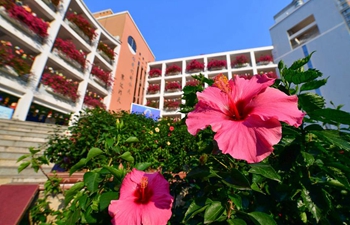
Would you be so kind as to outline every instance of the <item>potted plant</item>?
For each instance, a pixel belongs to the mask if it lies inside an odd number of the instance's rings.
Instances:
[[[200,84],[199,80],[193,79],[191,80],[186,81],[185,87],[186,86],[196,86]]]
[[[248,59],[245,55],[238,55],[240,56],[236,56],[235,60],[232,61],[231,66],[234,68],[238,68],[245,67],[249,66]]]
[[[258,58],[257,63],[259,65],[267,65],[272,63],[273,61],[273,59],[271,55],[262,55]]]
[[[102,102],[103,98],[97,94],[92,92],[87,91],[87,92],[84,98],[84,104],[89,107],[95,108],[98,107],[104,109],[106,108],[105,104]]]
[[[204,63],[202,63],[196,60],[192,60],[186,67],[186,71],[189,72],[196,72],[203,71],[204,69]]]
[[[228,65],[227,64],[226,60],[219,60],[213,59],[215,60],[210,60],[207,66],[207,69],[210,70],[219,70],[224,68]]]
[[[63,74],[59,73],[54,73],[54,71],[48,71],[43,74],[41,78],[41,83],[46,86],[45,90],[60,97],[65,98],[67,98],[74,102],[80,97],[77,93],[78,86],[78,82],[71,79],[67,79]]]
[[[166,73],[164,74],[169,75],[176,75],[180,73],[181,73],[182,70],[181,67],[177,66],[179,65],[173,64],[169,66],[168,66],[166,70]]]
[[[78,14],[75,12],[73,13],[69,13],[66,18],[70,22],[69,24],[79,35],[83,37],[86,41],[91,42],[96,36],[97,35],[95,31],[96,30],[90,23],[82,14]],[[85,35],[87,38],[87,39],[84,37]],[[76,28],[80,29],[78,30],[75,28],[78,27]],[[80,33],[79,30],[82,31]]]
[[[22,24],[16,23],[14,24],[22,28],[22,30],[32,37],[37,36],[41,39],[39,40],[42,41],[48,36],[48,31],[49,23],[46,22],[42,19],[36,16],[36,14],[31,12],[30,6],[26,5],[18,5],[11,1],[4,0],[1,2],[1,6],[2,6],[6,9],[7,13],[3,14],[4,13],[1,13],[4,17],[10,19],[10,22],[15,23],[9,18],[12,18],[21,23]]]
[[[116,54],[115,53],[113,49],[111,48],[106,44],[101,41],[100,41],[97,48],[101,51],[101,55],[110,63],[112,63],[114,60]]]
[[[85,66],[86,60],[85,61],[86,56],[85,52],[77,50],[74,44],[71,40],[64,40],[60,38],[57,38],[54,44],[54,48],[57,50],[54,50],[58,55],[68,63],[78,68],[79,69],[84,70]],[[72,62],[72,60],[76,62],[77,63]],[[66,58],[68,57],[69,59]]]
[[[156,108],[160,107],[159,106],[159,100],[147,100],[146,106]]]
[[[147,93],[150,94],[157,94],[155,93],[159,92],[160,88],[160,85],[158,84],[151,84],[148,86]]]
[[[112,85],[113,81],[112,77],[111,76],[111,72],[107,71],[104,70],[96,65],[93,65],[91,71],[92,78],[98,83],[102,86],[105,87],[110,87]]]
[[[172,92],[180,91],[182,90],[180,82],[176,81],[170,81],[172,82],[167,82],[165,86],[165,91]]]
[[[167,111],[174,111],[178,109],[180,105],[180,100],[176,99],[165,99],[164,102],[164,110]]]
[[[149,73],[149,77],[152,78],[161,76],[161,70],[158,68],[154,68],[150,69]]]

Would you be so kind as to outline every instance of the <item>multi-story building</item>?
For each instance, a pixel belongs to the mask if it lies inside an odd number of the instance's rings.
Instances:
[[[121,110],[125,110],[129,111],[132,103],[142,104],[144,92],[144,88],[146,77],[147,63],[155,61],[155,57],[130,14],[127,12],[113,13],[110,9],[99,12],[93,14],[100,24],[114,36],[118,36],[122,44],[120,51],[118,65],[115,76],[115,80],[114,87],[111,99],[110,110],[118,111]]]
[[[282,60],[289,66],[296,60],[304,57],[314,51],[315,51],[307,67],[317,69],[324,74],[324,78],[329,77],[327,85],[317,90],[318,94],[321,94],[325,98],[327,103],[333,101],[335,105],[344,104],[343,110],[350,111],[350,93],[349,89],[350,83],[350,64],[348,61],[350,57],[350,4],[348,0],[311,0],[305,1],[299,0],[295,0],[274,16],[275,23],[270,29],[270,33],[274,48],[273,52],[275,62]]]
[[[10,118],[20,120],[46,121],[44,117],[48,117],[48,122],[56,122],[71,113],[76,113],[84,107],[99,105],[109,108],[111,97],[112,84],[110,79],[114,74],[118,60],[121,42],[114,37],[97,22],[83,2],[79,0],[52,1],[48,0],[25,0],[15,3],[10,1],[1,1],[0,12],[0,118]]]
[[[185,115],[178,112],[179,108],[178,106],[181,102],[182,88],[194,81],[192,76],[200,73],[210,79],[219,74],[224,74],[229,80],[235,75],[252,75],[264,73],[270,73],[275,74],[276,72],[277,65],[272,62],[272,58],[271,56],[273,48],[271,45],[267,47],[263,47],[241,50],[196,56],[159,61],[152,62],[148,64],[148,76],[146,79],[146,87],[144,99],[144,104],[161,110],[161,116],[170,118],[179,119]],[[204,69],[199,70],[189,70],[188,65],[195,60],[198,63],[204,65]],[[224,66],[207,68],[214,60],[221,62],[224,62]],[[170,70],[171,67],[176,68],[178,72],[174,72],[174,70]]]

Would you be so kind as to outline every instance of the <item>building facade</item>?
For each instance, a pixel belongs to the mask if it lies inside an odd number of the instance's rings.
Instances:
[[[110,110],[118,111],[123,110],[129,111],[132,103],[142,104],[144,96],[145,84],[146,79],[147,63],[155,61],[155,57],[143,36],[128,11],[126,12],[114,13],[110,10],[104,10],[93,14],[100,24],[114,36],[118,36],[121,42],[122,43],[118,60],[118,66],[116,70],[115,76],[113,94],[112,92],[111,99]]]
[[[185,115],[179,113],[179,104],[183,103],[181,99],[183,93],[182,88],[196,81],[191,77],[200,73],[206,77],[211,79],[220,74],[224,74],[229,80],[235,75],[253,75],[265,73],[276,74],[277,65],[273,63],[272,52],[273,46],[264,47],[218,53],[203,55],[152,62],[148,64],[146,83],[146,91],[145,89],[143,104],[161,110],[161,117],[165,118],[180,119]],[[189,65],[195,64],[193,62],[204,65],[204,69],[194,70],[189,69]],[[223,62],[222,66],[212,67],[214,61],[218,62]],[[177,68],[174,70],[171,68]]]
[[[349,31],[350,21],[350,5],[348,0],[311,0],[305,1],[299,0],[295,0],[283,9],[274,17],[275,23],[270,29],[270,33],[274,49],[273,53],[275,62],[282,60],[289,66],[296,60],[304,57],[314,51],[315,51],[307,68],[314,68],[322,72],[325,78],[329,77],[328,82],[325,86],[316,91],[324,97],[329,107],[331,101],[336,105],[344,104],[343,110],[350,111],[350,92],[348,89],[350,85],[350,65],[348,61],[350,57],[350,35]]]
[[[0,118],[10,118],[18,120],[27,120],[43,122],[57,123],[57,120],[69,119],[69,114],[76,113],[84,107],[102,106],[108,109],[110,105],[111,96],[113,85],[110,81],[113,77],[118,59],[121,42],[115,38],[97,22],[83,2],[79,0],[49,1],[45,0],[34,1],[30,0],[24,0],[15,4],[11,1],[2,1],[0,8],[0,109]],[[59,121],[63,123],[68,121]]]

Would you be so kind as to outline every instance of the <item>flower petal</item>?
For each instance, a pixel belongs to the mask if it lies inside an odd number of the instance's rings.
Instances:
[[[145,173],[146,172],[135,170],[137,169],[134,169],[124,177],[120,191],[120,200],[131,199],[132,199],[132,202],[135,198],[134,193],[140,183],[142,178]]]
[[[218,130],[221,126],[222,120],[228,120],[227,116],[226,116],[225,112],[228,106],[228,102],[227,97],[225,93],[221,92],[221,90],[215,87],[207,87],[204,91],[200,93],[198,91],[197,95],[199,102],[198,102],[194,111],[190,112],[186,121],[189,133],[193,135],[197,134],[199,130],[204,130],[207,126],[211,125],[213,130],[214,131]]]
[[[170,204],[170,208],[166,209],[167,208],[160,208],[157,206],[157,202],[150,202],[146,205],[144,205],[144,207],[142,210],[142,225],[166,225],[172,214],[171,210],[171,206]]]
[[[290,125],[297,127],[301,125],[303,118],[305,114],[297,108],[298,100],[297,96],[289,96],[282,92],[276,89],[272,88],[267,88],[264,93],[257,96],[245,107],[252,109],[250,113],[252,116],[252,114],[260,116],[262,120],[267,120],[271,118],[275,118],[279,120],[287,123]]]
[[[278,120],[273,118],[264,122],[257,116],[250,116],[244,121],[225,121],[215,135],[214,138],[217,142],[220,150],[226,154],[230,154],[233,158],[246,160],[249,163],[254,163],[259,162],[266,158],[273,150],[272,146],[278,143],[281,138],[281,125]]]
[[[126,224],[131,225],[140,225],[142,221],[141,212],[141,208],[132,201],[128,200],[112,200],[111,203],[108,208],[109,213],[112,218],[111,223],[114,225]]]

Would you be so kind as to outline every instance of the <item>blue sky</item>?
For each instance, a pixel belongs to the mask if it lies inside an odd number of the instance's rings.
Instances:
[[[165,0],[125,0],[121,1],[105,0],[83,0],[91,12],[96,12],[111,8],[114,13],[128,10],[155,56],[157,60],[161,60],[221,52],[267,46],[272,45],[270,36],[269,29],[274,23],[273,17],[293,0],[217,0],[213,1],[205,0],[175,0],[171,1]]]

